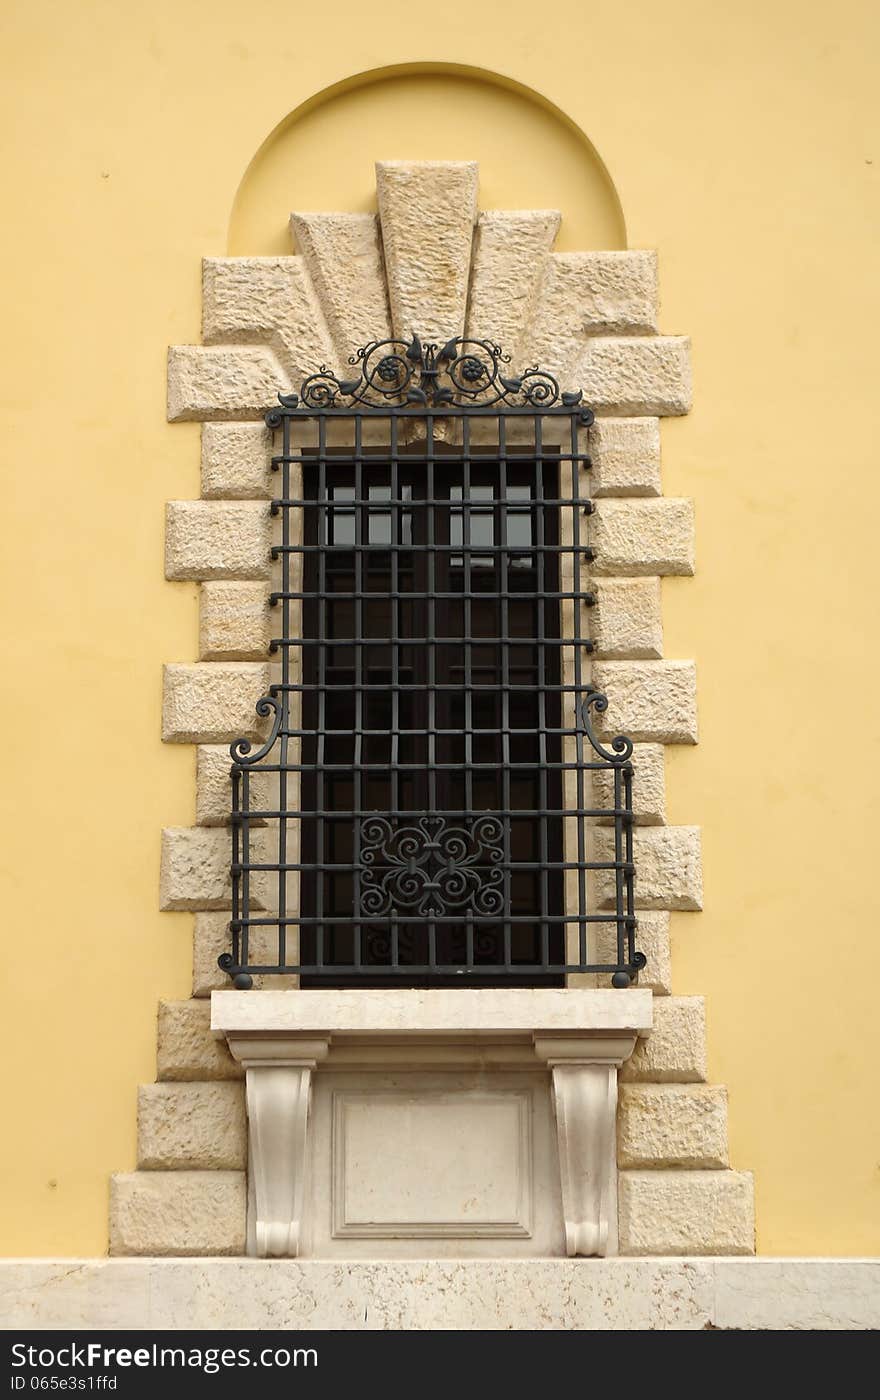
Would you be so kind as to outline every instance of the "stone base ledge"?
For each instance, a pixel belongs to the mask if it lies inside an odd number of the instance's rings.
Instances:
[[[703,1329],[858,1330],[880,1328],[880,1259],[667,1259],[376,1261],[345,1262],[296,1260],[166,1259],[0,1260],[0,1324],[4,1329],[441,1330],[699,1330]]]

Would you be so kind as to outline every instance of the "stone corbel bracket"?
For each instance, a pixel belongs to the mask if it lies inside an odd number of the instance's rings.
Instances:
[[[649,990],[512,989],[428,991],[409,990],[213,992],[211,1025],[246,1071],[249,1130],[249,1173],[248,1252],[259,1257],[295,1257],[300,1249],[308,1167],[308,1118],[312,1075],[316,1068],[407,1069],[452,1067],[478,1059],[483,1066],[534,1067],[536,1057],[551,1070],[567,1255],[598,1256],[616,1252],[616,1132],[617,1070],[652,1025],[652,996]]]

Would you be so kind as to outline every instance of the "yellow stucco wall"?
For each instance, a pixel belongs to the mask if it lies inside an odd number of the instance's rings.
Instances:
[[[85,1255],[106,1250],[107,1176],[135,1165],[135,1086],[154,1077],[156,999],[189,994],[190,917],[157,912],[159,828],[194,820],[194,751],[160,745],[160,663],[196,656],[197,588],[163,582],[163,502],[198,494],[198,426],[164,423],[165,345],[199,339],[201,257],[278,236],[261,222],[285,173],[268,158],[236,206],[236,193],[255,152],[284,119],[320,90],[378,66],[438,62],[491,69],[535,90],[589,136],[616,186],[630,246],[659,249],[665,330],[694,337],[695,412],[663,426],[665,491],[696,498],[699,575],[663,584],[667,655],[698,658],[701,745],[669,754],[670,819],[704,827],[706,913],[674,922],[674,990],[708,995],[711,1078],[730,1085],[732,1165],[756,1169],[759,1247],[766,1254],[880,1253],[875,943],[878,738],[877,479],[872,452],[880,297],[875,236],[880,158],[876,96],[877,8],[867,1],[747,0],[733,7],[692,0],[560,0],[543,10],[524,0],[431,12],[391,0],[378,9],[340,0],[328,12],[286,0],[156,0],[137,8],[109,0],[11,0],[2,19],[3,271],[11,283],[2,337],[4,658],[2,887],[4,1091],[0,1253]],[[543,106],[504,143],[467,100],[408,121],[391,87],[351,98],[361,119],[341,123],[322,163],[311,155],[283,192],[285,207],[363,207],[363,172],[375,157],[479,157],[492,204],[519,207],[562,190],[566,246],[590,246],[595,166],[570,129],[554,143]],[[472,100],[500,122],[513,108],[500,88]]]

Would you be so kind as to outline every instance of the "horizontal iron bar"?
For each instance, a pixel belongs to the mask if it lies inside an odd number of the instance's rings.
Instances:
[[[440,976],[495,976],[501,980],[506,972],[514,976],[539,973],[553,975],[580,973],[612,974],[616,972],[635,972],[635,965],[623,963],[608,964],[580,963],[535,963],[523,964],[511,961],[487,964],[438,963],[432,964],[353,963],[289,964],[237,964],[230,972],[241,971],[256,975],[326,975],[330,976],[353,975],[371,978],[388,975],[415,976],[435,975]]]

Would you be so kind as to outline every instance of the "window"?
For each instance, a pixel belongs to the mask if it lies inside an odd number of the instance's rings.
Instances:
[[[639,967],[633,940],[630,741],[604,748],[593,735],[589,714],[606,703],[590,687],[581,577],[589,502],[580,482],[589,464],[580,435],[592,416],[577,403],[551,404],[511,380],[512,408],[485,361],[472,357],[476,398],[427,385],[444,407],[433,412],[427,392],[405,393],[413,366],[388,353],[358,387],[371,391],[387,371],[378,406],[343,402],[353,388],[321,372],[269,419],[282,429],[277,541],[279,678],[260,711],[274,720],[268,741],[256,753],[244,742],[233,746],[233,950],[223,963],[244,986],[254,971],[297,971],[304,985],[562,985],[568,971],[608,970],[624,985]],[[617,959],[596,962],[591,925],[612,926]],[[595,823],[612,827],[611,851],[593,851]],[[452,384],[467,384],[464,354],[454,363],[443,349]],[[597,804],[592,779],[604,771],[612,800]],[[251,798],[268,780],[273,799]]]

